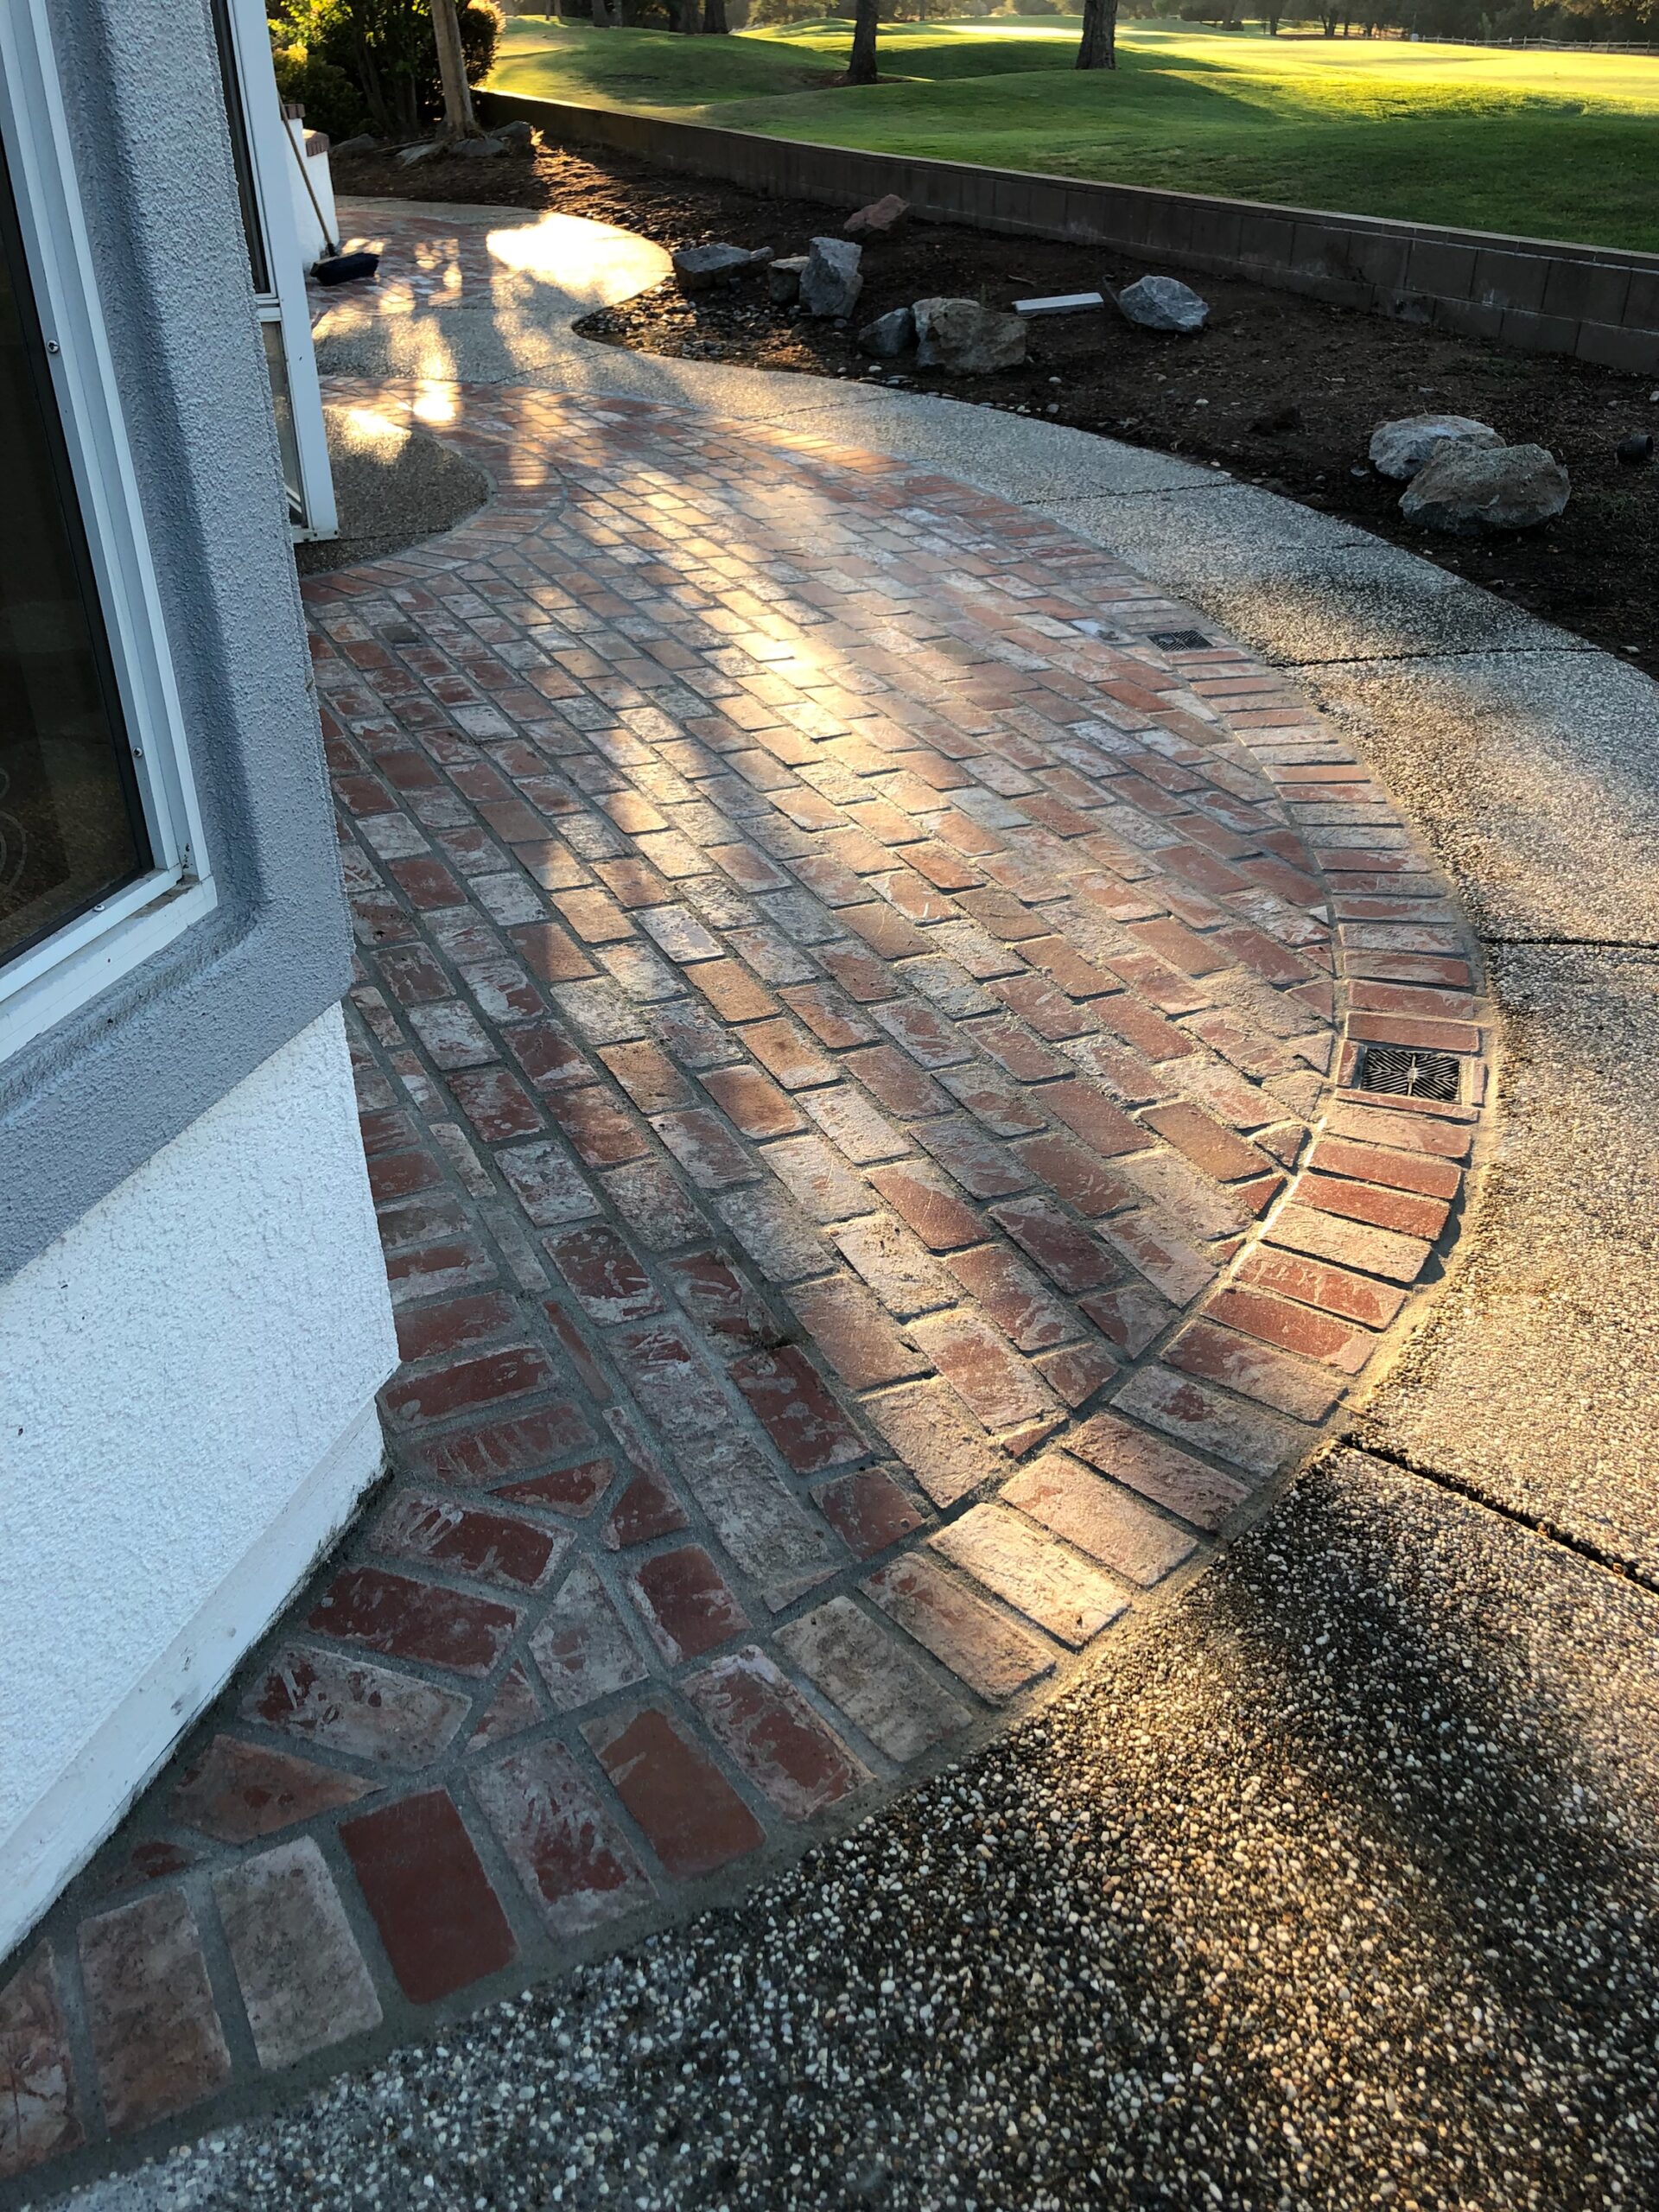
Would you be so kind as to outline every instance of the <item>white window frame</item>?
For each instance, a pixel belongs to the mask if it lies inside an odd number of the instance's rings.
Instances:
[[[218,904],[187,751],[183,721],[96,283],[44,0],[0,0],[0,150],[4,154],[114,672],[141,808],[153,859],[150,870],[0,967],[0,1058],[10,1054],[158,952]]]
[[[255,294],[257,320],[262,324],[279,330],[297,454],[299,513],[291,524],[294,539],[334,539],[340,532],[312,334],[306,275],[294,209],[295,160],[276,80],[264,0],[229,0],[226,10],[245,124],[256,203],[270,289]]]

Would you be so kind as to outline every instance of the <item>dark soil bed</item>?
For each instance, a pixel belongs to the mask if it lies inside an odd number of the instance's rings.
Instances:
[[[1207,462],[1408,546],[1514,602],[1659,674],[1659,467],[1622,467],[1613,448],[1627,432],[1659,429],[1659,376],[1638,378],[1351,313],[1241,282],[1202,279],[1212,321],[1196,340],[1141,333],[1109,308],[1033,321],[1028,365],[989,378],[950,382],[902,360],[880,367],[912,390],[938,389]],[[718,239],[799,253],[812,233],[838,231],[837,213],[819,204],[769,200],[730,185],[655,170],[625,157],[543,150],[486,162],[442,159],[407,169],[386,156],[354,157],[335,165],[340,193],[540,207],[620,224],[671,248]],[[1380,420],[1433,410],[1466,414],[1492,423],[1509,442],[1544,444],[1569,468],[1573,496],[1564,516],[1535,533],[1473,540],[1423,534],[1397,513],[1399,489],[1365,465],[1369,433]],[[928,294],[980,297],[993,304],[1131,282],[1144,266],[1096,250],[928,223],[866,248],[859,323]],[[817,375],[863,377],[872,366],[848,330],[769,306],[763,277],[746,277],[735,288],[686,300],[669,284],[582,323],[585,334],[637,349]]]

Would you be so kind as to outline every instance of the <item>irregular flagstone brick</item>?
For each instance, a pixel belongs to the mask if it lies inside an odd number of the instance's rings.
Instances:
[[[9,2179],[79,2146],[83,2138],[73,2061],[60,1997],[52,1947],[38,1944],[0,1992],[0,2180]]]
[[[819,1473],[863,1457],[867,1446],[802,1351],[795,1346],[772,1352],[754,1353],[734,1363],[730,1374],[785,1459],[798,1473]]]
[[[523,1617],[518,1610],[365,1566],[342,1569],[306,1618],[310,1630],[365,1645],[382,1655],[413,1660],[477,1676],[491,1673]]]
[[[556,1707],[569,1713],[644,1678],[645,1662],[594,1568],[583,1561],[570,1571],[531,1639],[531,1652]]]
[[[187,2109],[219,2088],[231,2075],[231,2061],[213,1997],[197,1925],[185,1898],[177,1891],[162,1891],[83,1923],[79,1937],[82,1984],[104,2115],[111,2132],[124,2133]]]
[[[1119,1391],[1114,1405],[1261,1479],[1279,1471],[1313,1441],[1311,1431],[1240,1398],[1232,1397],[1209,1386],[1154,1366],[1139,1370]]]
[[[378,1764],[406,1767],[430,1764],[445,1750],[471,1708],[467,1696],[325,1649],[289,1646],[277,1649],[239,1707],[244,1720],[262,1722],[329,1749]]]
[[[168,1803],[173,1820],[220,1841],[235,1844],[250,1842],[321,1813],[354,1802],[373,1786],[317,1764],[218,1732],[204,1754],[181,1772]]]
[[[214,1894],[260,2063],[266,2070],[280,2070],[317,2050],[378,2025],[383,2015],[370,1975],[317,1843],[306,1836],[251,1858],[214,1877]]]
[[[701,1655],[746,1631],[749,1624],[740,1604],[706,1550],[694,1543],[643,1560],[627,1576],[627,1586],[653,1640],[671,1666]]]
[[[518,1948],[502,1909],[451,1796],[439,1788],[341,1823],[339,1833],[404,1995],[416,2004],[429,2004],[506,1967]]]
[[[598,1458],[557,1469],[531,1479],[502,1486],[494,1494],[499,1500],[535,1506],[578,1518],[586,1517],[609,1486],[614,1471],[612,1460]]]
[[[485,1581],[522,1591],[541,1588],[563,1558],[573,1540],[567,1530],[550,1530],[524,1519],[462,1504],[453,1499],[406,1491],[399,1495],[373,1528],[370,1540],[376,1549],[393,1556],[432,1563]]]
[[[717,1660],[684,1681],[684,1694],[713,1735],[742,1771],[788,1820],[805,1821],[870,1780],[868,1770],[769,1658],[758,1647],[751,1646]]]
[[[1053,1671],[1052,1649],[991,1607],[963,1584],[947,1575],[925,1558],[912,1556],[880,1570],[863,1586],[874,1602],[978,1695],[994,1705],[1001,1703]]]
[[[951,1392],[936,1381],[893,1390],[867,1400],[865,1410],[918,1484],[937,1506],[948,1507],[1006,1477],[1007,1463],[980,1427],[970,1421]]]
[[[861,1470],[819,1486],[814,1494],[827,1520],[857,1559],[867,1559],[925,1526],[926,1516],[886,1471],[872,1468]]]
[[[504,1677],[501,1686],[467,1740],[467,1750],[475,1751],[540,1723],[543,1715],[525,1669],[516,1661]]]
[[[647,1707],[586,1724],[583,1732],[623,1802],[671,1876],[683,1879],[706,1875],[759,1847],[765,1837],[759,1821],[704,1752],[661,1709]]]
[[[1004,1490],[1002,1498],[1124,1578],[1143,1587],[1153,1587],[1195,1554],[1195,1541],[1185,1531],[1163,1520],[1125,1491],[1082,1466],[1062,1452],[1053,1452],[1018,1472]]]
[[[1065,1450],[1197,1526],[1214,1529],[1251,1494],[1246,1485],[1230,1474],[1210,1467],[1194,1456],[1127,1421],[1114,1411],[1102,1410],[1068,1433]]]
[[[907,1764],[966,1724],[969,1710],[937,1683],[899,1642],[849,1598],[838,1597],[779,1630],[777,1641],[800,1671],[865,1736],[897,1764]]]
[[[484,1766],[474,1776],[474,1790],[516,1872],[552,1935],[571,1939],[626,1915],[651,1900],[652,1888],[637,1859],[568,1749],[549,1740],[530,1746]]]
[[[683,1510],[659,1471],[640,1472],[626,1488],[608,1514],[601,1531],[602,1540],[608,1549],[620,1550],[685,1528],[689,1524]]]
[[[938,1552],[1070,1648],[1079,1649],[1125,1610],[1127,1602],[1116,1586],[1096,1568],[1062,1550],[1030,1522],[1001,1506],[983,1503],[935,1533],[929,1541]]]

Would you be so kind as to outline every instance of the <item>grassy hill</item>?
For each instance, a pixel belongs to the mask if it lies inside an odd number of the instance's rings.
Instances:
[[[801,140],[1659,251],[1659,59],[1237,34],[1133,23],[1122,29],[1117,73],[1076,73],[1077,18],[1002,18],[982,22],[883,27],[880,86],[850,89],[834,81],[846,62],[851,26],[839,20],[713,39],[590,28],[519,16],[510,22],[491,84],[494,88],[576,103],[635,109]]]

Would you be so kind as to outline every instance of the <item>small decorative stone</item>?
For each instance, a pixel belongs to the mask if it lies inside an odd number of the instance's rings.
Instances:
[[[931,298],[916,302],[913,309],[919,366],[940,368],[948,375],[981,375],[1020,365],[1026,359],[1028,331],[1020,315],[990,308],[971,299]]]
[[[842,318],[852,314],[862,286],[861,247],[848,240],[820,236],[810,240],[810,249],[799,279],[799,302],[805,315],[821,319]]]
[[[801,276],[807,265],[807,256],[797,256],[774,259],[767,270],[768,296],[774,305],[788,305],[795,303],[798,297]]]
[[[681,291],[692,294],[713,289],[719,283],[772,259],[769,251],[753,252],[728,243],[716,243],[676,250],[671,257]]]
[[[913,310],[907,306],[893,309],[863,327],[857,334],[861,349],[881,359],[893,359],[910,349],[916,343],[916,326]]]
[[[891,236],[902,226],[910,211],[910,203],[897,194],[889,193],[855,212],[848,218],[843,226],[844,235],[855,238]]]
[[[1499,434],[1490,426],[1473,418],[1446,413],[1430,413],[1385,422],[1375,429],[1369,447],[1369,460],[1379,474],[1399,481],[1414,478],[1427,462],[1449,447],[1463,445],[1485,448],[1498,448],[1503,442]]]
[[[1463,443],[1448,446],[1416,474],[1401,499],[1402,513],[1428,528],[1463,536],[1533,529],[1562,512],[1571,491],[1567,473],[1545,448],[1531,443],[1491,449]]]
[[[1128,320],[1140,327],[1154,330],[1194,334],[1205,327],[1210,312],[1208,303],[1186,284],[1166,276],[1150,275],[1123,289],[1116,296],[1116,305]]]

